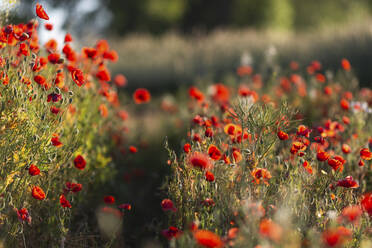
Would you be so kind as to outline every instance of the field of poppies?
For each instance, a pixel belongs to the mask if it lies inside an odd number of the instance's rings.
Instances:
[[[269,50],[259,66],[243,56],[240,66],[219,82],[201,78],[186,88],[181,86],[171,94],[152,94],[148,89],[138,88],[131,93],[125,87],[130,83],[123,74],[111,75],[109,67],[119,59],[117,52],[111,48],[106,40],[99,40],[92,46],[79,45],[68,32],[62,45],[52,39],[41,45],[37,34],[40,29],[53,30],[53,22],[41,4],[36,4],[35,18],[26,23],[3,25],[0,34],[0,247],[273,247],[372,247],[372,88],[360,88],[352,65],[347,58],[339,58],[339,68],[332,72],[316,60],[303,64],[293,61],[285,66],[275,63]]]

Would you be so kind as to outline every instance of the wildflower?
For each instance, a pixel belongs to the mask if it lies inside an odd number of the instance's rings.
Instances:
[[[36,5],[36,13],[38,17],[45,20],[49,20],[49,17],[43,8],[42,5],[41,6],[38,2]]]
[[[78,183],[76,183],[66,182],[66,187],[68,191],[70,191],[74,193],[76,193],[82,190],[82,184]]]
[[[198,244],[204,247],[210,248],[214,248],[223,247],[223,243],[220,237],[216,234],[210,231],[206,230],[198,230],[193,233],[195,239]]]
[[[64,208],[71,208],[71,206],[70,202],[66,199],[65,195],[61,194],[59,199],[60,203],[60,205]]]
[[[59,135],[57,134],[53,134],[53,137],[51,138],[51,142],[53,146],[57,147],[61,147],[63,145],[60,141],[59,139]]]
[[[228,88],[224,85],[220,83],[212,86],[212,96],[213,100],[219,103],[225,103],[229,101],[230,95]]]
[[[40,174],[40,169],[36,166],[33,164],[31,164],[28,171],[31,176],[35,176]]]
[[[355,181],[353,180],[352,176],[348,176],[344,179],[340,180],[337,182],[337,186],[339,186],[347,188],[358,188],[359,186],[359,184]]]
[[[189,153],[191,150],[191,145],[188,143],[186,143],[183,148],[184,152]]]
[[[121,74],[119,74],[115,76],[114,81],[115,85],[119,87],[123,87],[127,84],[127,80],[125,76]]]
[[[351,67],[350,62],[345,58],[344,57],[341,61],[341,65],[344,70],[346,71],[350,71]]]
[[[278,138],[281,140],[285,140],[289,139],[289,135],[286,133],[280,130],[279,130],[277,134]]]
[[[212,166],[211,162],[208,156],[202,153],[198,152],[193,152],[195,153],[190,154],[188,159],[190,164],[194,167],[197,168],[204,170],[211,168]]]
[[[32,189],[32,197],[38,200],[44,200],[46,196],[43,190],[38,186],[34,186]]]
[[[210,198],[207,198],[201,202],[202,205],[210,207],[210,206],[214,206],[215,204],[214,200]]]
[[[190,87],[189,91],[189,95],[190,97],[195,99],[199,102],[202,102],[204,100],[204,96],[202,92],[198,89],[196,87],[192,86],[193,87]]]
[[[336,156],[333,158],[328,160],[328,165],[330,165],[331,166],[333,170],[341,172],[343,171],[343,166],[346,161],[340,156]]]
[[[48,61],[52,64],[59,64],[60,62],[60,54],[58,53],[52,53],[48,55]]]
[[[358,165],[361,167],[365,165],[364,161],[361,159],[360,161],[359,159]]]
[[[140,88],[136,90],[133,95],[134,102],[137,104],[141,104],[149,102],[151,100],[151,96],[148,90],[143,88]]]
[[[239,150],[234,149],[233,153],[232,153],[235,163],[239,163],[243,158]]]
[[[108,110],[105,104],[101,103],[99,107],[100,115],[105,118],[108,116]]]
[[[222,159],[221,158],[222,155],[220,150],[214,145],[210,145],[208,148],[208,155],[209,155],[211,159],[216,160]]]
[[[212,172],[208,171],[206,171],[205,175],[205,179],[209,182],[213,182],[215,179],[214,174]]]
[[[372,193],[365,193],[362,198],[361,201],[361,205],[364,211],[367,212],[370,217],[372,216]]]
[[[77,169],[82,170],[85,168],[86,164],[86,162],[84,158],[82,157],[84,156],[78,155],[77,155],[74,160],[74,165]]]
[[[371,160],[372,158],[372,152],[370,152],[368,148],[364,148],[360,150],[360,157],[364,160]]]
[[[72,37],[71,34],[67,33],[66,34],[64,40],[65,43],[71,42],[72,41]]]
[[[110,196],[105,196],[104,198],[104,202],[107,204],[114,204],[115,202],[115,198],[113,196],[109,195]]]
[[[87,58],[93,59],[97,57],[97,53],[98,54],[96,49],[95,48],[83,47],[82,50],[82,54]]]
[[[317,155],[317,159],[320,161],[327,161],[329,159],[330,155],[326,152],[322,150],[318,151]]]
[[[266,237],[276,242],[279,242],[281,238],[282,234],[282,228],[277,224],[272,221],[273,220],[267,219],[263,219],[260,223],[259,227],[259,231],[261,235],[261,236]]]
[[[225,133],[231,136],[234,136],[240,133],[242,133],[242,127],[241,129],[240,125],[235,125],[237,124],[228,123],[230,124],[225,125],[224,130]]]
[[[253,177],[256,184],[259,184],[260,182],[260,178],[267,186],[268,184],[268,179],[270,179],[272,177],[270,173],[267,169],[261,168],[255,168],[251,173],[252,177]]]
[[[351,152],[351,150],[350,146],[346,144],[342,144],[342,147],[341,148],[343,153],[347,154]]]
[[[341,108],[344,110],[348,110],[349,108],[349,102],[345,99],[341,99],[340,104]]]
[[[246,75],[251,75],[253,71],[252,67],[248,65],[244,65],[237,68],[237,74],[241,77],[245,76]]]
[[[323,236],[322,234],[323,239],[323,243],[329,247],[333,247],[342,246],[345,242],[351,238],[352,234],[350,230],[344,227],[340,226],[341,227],[329,229],[323,232]]]
[[[300,136],[304,136],[308,138],[310,133],[311,133],[311,130],[304,125],[299,125],[297,129],[297,130],[296,134]]]
[[[51,105],[50,110],[53,114],[58,114],[61,110],[61,109],[54,106],[52,106]]]
[[[30,224],[31,222],[31,218],[27,209],[25,208],[24,208],[17,210],[18,209],[14,209],[16,210],[19,221],[25,221]]]
[[[53,24],[49,23],[46,23],[44,26],[46,30],[51,31],[53,28]]]
[[[182,236],[182,231],[177,228],[178,227],[170,226],[169,228],[162,231],[162,235],[169,240],[171,240],[173,238],[178,238],[181,234]]]
[[[362,209],[358,206],[348,206],[343,209],[341,214],[343,219],[351,223],[357,224],[362,214]]]
[[[79,87],[83,85],[85,82],[85,78],[83,73],[80,69],[74,68],[70,71],[71,76],[73,80]]]
[[[312,175],[313,171],[312,167],[309,162],[305,160],[302,165],[303,165],[303,166],[310,175],[311,173]]]
[[[174,206],[173,202],[169,199],[163,199],[161,203],[161,208],[162,206],[163,211],[171,211],[176,212],[177,209]]]
[[[97,73],[96,72],[96,77],[100,80],[105,82],[109,82],[111,80],[111,76],[109,71],[106,68],[102,67],[102,69],[101,67]]]
[[[129,148],[129,152],[133,154],[138,152],[138,149],[134,146],[130,146]]]

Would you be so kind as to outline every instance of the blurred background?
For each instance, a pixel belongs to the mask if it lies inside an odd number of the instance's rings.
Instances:
[[[372,62],[372,52],[370,48],[372,43],[372,0],[228,0],[55,0],[39,1],[43,4],[51,17],[55,29],[51,32],[42,30],[43,38],[53,37],[61,40],[67,30],[86,44],[98,37],[106,37],[119,53],[120,60],[112,70],[126,74],[130,87],[147,87],[153,91],[173,90],[184,84],[190,84],[200,78],[208,77],[212,80],[222,80],[221,76],[233,71],[240,65],[242,56],[248,54],[254,67],[260,64],[267,49],[275,48],[276,62],[285,67],[292,60],[298,60],[303,67],[312,60],[319,59],[327,68],[334,69],[339,67],[339,61],[344,57],[349,59],[364,86],[370,85],[372,76],[369,66]],[[14,5],[7,17],[15,22],[34,18],[33,7],[37,1],[25,0],[2,0],[2,5]]]

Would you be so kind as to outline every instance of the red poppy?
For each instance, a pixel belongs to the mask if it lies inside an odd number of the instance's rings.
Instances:
[[[267,169],[261,168],[255,168],[251,173],[251,174],[254,179],[253,181],[257,184],[261,183],[260,182],[260,178],[267,186],[268,184],[268,179],[270,179],[272,177],[270,173]]]
[[[191,150],[191,145],[188,143],[186,143],[183,148],[184,152],[189,153]]]
[[[114,81],[115,85],[119,87],[123,87],[127,84],[127,80],[125,76],[121,74],[119,74],[115,76]]]
[[[47,98],[47,102],[53,101],[51,102],[57,102],[61,100],[62,98],[62,96],[60,94],[52,93],[48,95]]]
[[[216,248],[223,247],[224,244],[223,243],[220,237],[216,234],[210,231],[206,230],[196,230],[193,234],[195,239],[199,245],[209,248]]]
[[[43,8],[42,5],[41,6],[38,2],[36,5],[36,13],[38,17],[45,20],[49,20],[49,17]]]
[[[60,62],[60,54],[56,53],[52,53],[48,55],[48,61],[53,64],[59,64]]]
[[[222,155],[220,150],[214,145],[210,145],[208,149],[208,154],[213,160],[217,160],[221,159],[221,157]]]
[[[316,76],[317,81],[321,83],[324,83],[326,80],[325,76],[323,74],[319,73],[317,73]]]
[[[19,49],[17,53],[18,56],[22,55],[27,56],[29,56],[30,53],[28,47],[26,43],[21,43],[19,47]]]
[[[104,198],[104,202],[107,204],[114,204],[115,202],[115,198],[113,196],[109,195],[110,196],[105,196]]]
[[[171,211],[175,212],[177,210],[174,206],[173,202],[169,199],[163,199],[161,203],[161,208],[162,206],[163,211]]]
[[[71,73],[71,76],[73,80],[79,87],[83,85],[85,82],[85,78],[83,73],[80,69],[74,68],[73,68],[70,73]]]
[[[78,183],[76,183],[66,182],[66,187],[68,191],[73,191],[71,192],[76,193],[82,190],[82,184]]]
[[[61,194],[59,200],[62,207],[64,208],[68,207],[66,208],[71,208],[71,206],[70,202],[66,199],[65,195]]]
[[[318,151],[317,155],[317,159],[320,161],[327,161],[329,159],[330,155],[326,152],[322,150]]]
[[[346,154],[350,153],[351,151],[351,149],[349,145],[345,144],[343,144],[342,147],[342,152]]]
[[[341,61],[341,65],[344,70],[346,71],[350,71],[351,67],[350,62],[345,58],[344,57]]]
[[[77,156],[76,156],[74,160],[74,164],[77,169],[83,170],[85,168],[86,164],[86,162],[84,158],[82,157],[84,156],[79,155]]]
[[[277,135],[280,140],[285,140],[289,139],[289,135],[286,133],[282,131],[278,131]]]
[[[51,31],[53,28],[53,24],[49,23],[47,23],[43,26],[49,31]]]
[[[18,218],[21,222],[24,221],[28,222],[30,224],[31,222],[31,218],[27,209],[26,208],[22,208],[22,209],[17,210],[17,214]]]
[[[232,154],[235,162],[235,163],[239,163],[243,158],[242,155],[239,150],[235,149],[234,150]]]
[[[52,106],[51,105],[50,110],[53,114],[58,114],[61,110],[61,109],[54,106]]]
[[[344,179],[340,180],[337,182],[337,186],[348,188],[358,188],[359,186],[359,184],[355,181],[353,180],[352,176],[348,176]]]
[[[133,154],[138,152],[138,149],[134,146],[130,146],[129,148],[129,152]]]
[[[351,238],[352,234],[350,230],[344,227],[340,226],[341,227],[329,229],[325,231],[324,231],[322,236],[323,238],[323,242],[326,246],[331,247],[337,247],[342,246],[344,242]]]
[[[209,182],[213,182],[215,179],[214,174],[212,172],[208,171],[206,171],[205,175],[205,179]]]
[[[87,58],[93,59],[97,57],[97,53],[98,54],[96,49],[94,48],[93,48],[86,47],[82,48],[82,54]]]
[[[304,125],[299,125],[297,129],[297,130],[296,134],[300,136],[304,136],[308,138],[310,133],[311,133],[311,130],[307,127]]]
[[[303,165],[303,166],[310,175],[311,173],[312,175],[313,171],[312,167],[309,162],[305,160],[302,165]]]
[[[343,209],[341,214],[344,220],[345,220],[351,223],[358,224],[360,218],[362,214],[362,208],[361,210],[360,206],[348,206]]]
[[[59,139],[59,135],[57,134],[53,134],[53,137],[51,138],[51,142],[53,146],[57,147],[61,147],[63,145],[60,141]]]
[[[212,96],[213,100],[219,103],[224,103],[229,101],[230,95],[229,89],[224,85],[220,83],[212,86]]]
[[[212,167],[212,164],[208,156],[202,153],[198,152],[195,152],[190,155],[189,156],[189,162],[193,167],[203,169],[201,170],[205,170],[208,169]]]
[[[36,166],[33,164],[31,164],[28,171],[31,176],[35,176],[40,174],[40,169]]]
[[[111,76],[109,71],[105,68],[104,67],[102,68],[96,73],[96,77],[102,81],[107,82],[109,82],[111,80]]]
[[[151,100],[151,96],[149,91],[148,90],[143,88],[140,88],[136,90],[133,95],[134,102],[137,104],[141,104],[149,102]]]
[[[178,227],[170,226],[169,228],[162,231],[162,235],[169,240],[171,240],[173,238],[178,238],[181,234],[182,236],[182,231],[177,228]]]
[[[369,216],[372,216],[372,193],[368,193],[364,194],[362,199],[361,202],[362,207],[364,211],[368,213]]]
[[[340,104],[340,105],[342,109],[347,110],[349,109],[349,102],[345,99],[341,99]]]
[[[65,36],[64,41],[66,43],[73,41],[72,40],[72,38],[71,34],[67,33]]]
[[[202,102],[204,99],[204,94],[197,88],[193,86],[191,88],[190,86],[189,92],[189,96],[194,99],[200,102]]]
[[[260,223],[259,229],[261,236],[268,238],[276,242],[280,241],[282,234],[282,228],[277,224],[272,221],[273,220],[267,219],[263,219]]]
[[[372,158],[372,152],[370,152],[368,148],[364,148],[360,150],[360,157],[365,160],[371,160]]]
[[[337,171],[342,172],[343,170],[343,166],[346,161],[340,156],[336,156],[333,158],[328,160],[328,165],[330,165],[334,171]]]
[[[32,189],[32,197],[38,200],[42,200],[45,199],[46,196],[43,190],[38,186],[34,186]]]

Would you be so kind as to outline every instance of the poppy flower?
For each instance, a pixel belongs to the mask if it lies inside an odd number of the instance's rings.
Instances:
[[[171,211],[175,212],[177,210],[174,206],[173,202],[169,199],[163,199],[161,203],[161,208],[162,206],[163,211]]]
[[[237,74],[241,77],[245,76],[246,75],[251,75],[253,71],[252,67],[248,65],[243,65],[245,66],[239,66],[237,69]]]
[[[148,90],[143,88],[140,88],[136,90],[133,95],[134,102],[137,104],[141,104],[149,102],[151,100],[151,96]]]
[[[70,202],[66,199],[65,195],[61,194],[59,199],[60,203],[60,205],[64,208],[71,208],[71,206]]]
[[[214,145],[210,145],[208,149],[208,155],[209,155],[211,159],[215,160],[219,160],[220,159],[222,155],[220,150]]]
[[[74,68],[73,68],[70,73],[73,80],[79,87],[83,85],[85,82],[85,78],[83,73],[80,69]]]
[[[343,170],[343,166],[346,161],[341,157],[340,156],[336,156],[333,158],[328,160],[328,165],[330,165],[334,171],[337,171],[342,172]]]
[[[260,178],[267,186],[268,184],[268,179],[270,179],[272,177],[270,173],[267,169],[261,168],[255,168],[251,173],[252,177],[253,177],[256,184],[259,184],[260,182]]]
[[[361,159],[360,161],[359,159],[358,165],[361,167],[365,165],[364,161]]]
[[[364,211],[368,213],[369,216],[372,216],[372,193],[367,193],[365,194],[364,194],[361,201],[361,205]]]
[[[60,54],[56,53],[52,53],[48,55],[48,61],[53,64],[59,64],[60,62]]]
[[[323,232],[322,236],[324,244],[329,247],[337,247],[342,246],[345,242],[351,238],[352,234],[350,230],[344,227],[340,226],[341,227],[329,229]]]
[[[322,150],[321,150],[319,151],[318,151],[317,155],[317,159],[320,161],[326,161],[328,160],[330,156],[329,153],[326,152]]]
[[[347,154],[351,152],[351,149],[349,145],[345,144],[343,144],[341,148],[343,153]]]
[[[97,53],[98,54],[96,49],[94,48],[93,48],[86,47],[82,48],[82,54],[87,58],[93,59],[97,57]]]
[[[58,114],[61,110],[61,109],[54,106],[52,106],[51,105],[50,110],[53,114]]]
[[[220,237],[216,234],[210,231],[206,230],[196,230],[193,234],[194,237],[197,243],[203,247],[212,248],[216,248],[223,247],[224,244],[223,243]]]
[[[32,197],[38,200],[44,200],[46,196],[43,190],[38,186],[34,186],[32,189]]]
[[[205,175],[205,179],[209,182],[213,182],[215,179],[214,174],[212,172],[208,171],[206,171]]]
[[[372,152],[370,152],[368,148],[364,148],[360,150],[360,157],[364,160],[371,160],[372,158]]]
[[[282,228],[277,224],[272,221],[273,220],[268,219],[264,219],[260,222],[259,229],[260,235],[266,238],[268,238],[276,242],[279,242],[281,238],[282,234]]]
[[[342,218],[348,222],[356,224],[358,223],[360,218],[362,214],[362,210],[360,206],[348,206],[343,209],[341,213]]]
[[[344,57],[341,61],[341,65],[344,70],[346,71],[350,71],[351,67],[350,62],[345,58]]]
[[[233,153],[232,153],[235,163],[239,163],[243,158],[242,155],[239,150],[234,149]]]
[[[304,136],[308,138],[310,133],[311,133],[311,130],[307,127],[304,125],[299,125],[297,129],[297,130],[296,134],[300,136]]]
[[[119,87],[123,87],[127,84],[127,80],[125,76],[121,74],[119,74],[115,76],[114,81],[115,85]]]
[[[207,128],[205,131],[205,136],[208,137],[213,137],[213,130],[211,128]]]
[[[71,42],[72,41],[72,37],[70,33],[66,33],[64,40],[65,43]]]
[[[189,153],[191,150],[191,145],[188,143],[186,143],[183,148],[184,152]]]
[[[17,211],[17,214],[19,221],[23,222],[24,221],[25,221],[30,224],[31,222],[31,218],[27,209],[25,208],[23,208],[15,211]]]
[[[35,176],[40,174],[40,169],[36,166],[33,164],[31,164],[28,171],[31,176]]]
[[[281,140],[285,140],[289,139],[289,135],[286,133],[280,130],[279,130],[277,134],[278,138]]]
[[[178,238],[181,234],[182,236],[182,231],[177,228],[178,227],[170,226],[169,228],[162,231],[162,235],[169,240],[171,240],[173,238]]]
[[[53,134],[53,137],[51,138],[51,142],[53,146],[57,147],[61,147],[63,145],[60,141],[59,139],[59,135],[57,134]]]
[[[49,23],[46,23],[44,26],[46,30],[51,31],[53,28],[53,24]]]
[[[34,81],[40,85],[45,85],[46,83],[46,79],[41,75],[37,75],[34,77]]]
[[[349,110],[349,102],[345,99],[341,99],[340,104],[341,108],[344,110]]]
[[[195,152],[191,154],[190,154],[188,159],[190,164],[194,167],[197,168],[204,170],[208,169],[212,167],[212,164],[208,156],[205,154],[199,152]]]
[[[47,102],[53,101],[51,102],[57,102],[61,100],[62,98],[62,96],[60,94],[52,93],[48,95],[47,98]]]
[[[74,166],[78,169],[83,170],[85,167],[86,166],[86,162],[84,158],[82,157],[84,156],[78,155],[77,155],[74,160]]]
[[[21,43],[19,47],[19,49],[17,53],[18,56],[22,55],[27,56],[29,56],[30,53],[28,47],[26,43]]]
[[[132,146],[129,147],[129,152],[133,154],[136,153],[137,153],[138,149],[136,147]]]
[[[358,188],[359,186],[359,184],[355,181],[353,180],[352,176],[348,176],[344,179],[340,180],[337,182],[337,186],[348,188]]]
[[[317,73],[316,76],[317,81],[321,83],[324,83],[326,80],[325,76],[323,74],[319,73]]]
[[[100,80],[105,82],[109,82],[111,80],[111,76],[109,71],[105,68],[101,68],[96,74],[96,77]]]
[[[38,17],[45,20],[49,20],[49,17],[42,6],[42,4],[41,6],[38,2],[36,5],[36,13]]]
[[[100,114],[102,117],[106,118],[108,115],[108,110],[105,104],[100,104],[99,108]]]
[[[107,204],[114,204],[115,202],[115,198],[113,196],[109,195],[110,196],[105,196],[104,198],[104,202]]]
[[[240,125],[232,124],[234,123],[228,123],[230,124],[226,124],[224,128],[224,132],[229,135],[232,136],[234,136],[240,133],[242,133],[242,127],[241,129]]]
[[[74,193],[76,193],[82,190],[82,184],[78,183],[76,183],[66,182],[66,187],[68,191],[70,191]]]
[[[212,95],[212,99],[217,102],[220,103],[225,103],[229,101],[230,95],[229,89],[224,85],[220,83],[218,84],[214,84],[216,85],[211,86]]]
[[[302,165],[303,165],[303,166],[310,175],[311,173],[312,175],[313,171],[312,167],[309,162],[305,160]]]
[[[194,99],[200,102],[204,100],[204,94],[197,88],[193,86],[189,88],[189,96]]]

